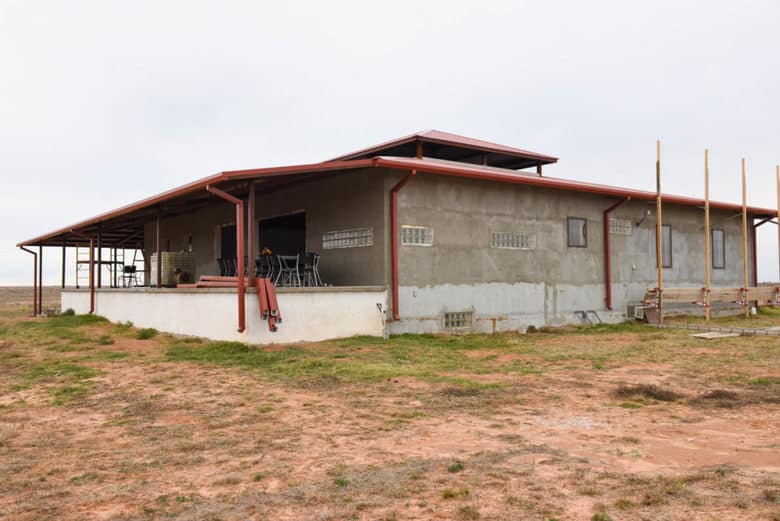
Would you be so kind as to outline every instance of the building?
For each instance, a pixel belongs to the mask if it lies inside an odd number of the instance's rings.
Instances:
[[[95,253],[92,262],[80,257],[78,267],[93,267],[92,289],[68,287],[62,293],[62,307],[82,312],[94,311],[110,319],[176,333],[257,343],[315,340],[360,334],[459,331],[504,331],[577,322],[577,311],[595,310],[605,322],[625,319],[629,305],[640,301],[657,280],[655,193],[548,177],[542,168],[557,162],[555,157],[437,131],[428,130],[319,163],[223,172],[19,244],[25,246],[54,247],[63,251],[63,288],[66,282],[65,249],[76,247]],[[218,277],[200,287],[163,287],[177,261],[193,279],[236,275],[245,256],[247,275],[253,275],[253,261],[263,250],[290,254],[313,252],[319,254],[319,277],[325,285],[276,288],[283,320],[274,333],[261,318],[252,279],[235,278],[225,288]],[[666,286],[702,287],[704,279],[704,201],[697,198],[663,195],[663,275]],[[743,287],[741,205],[711,201],[712,286]],[[776,210],[748,207],[749,278],[755,284],[755,227],[778,214]],[[128,263],[114,260],[136,249],[143,253],[144,286],[121,287],[120,281]]]

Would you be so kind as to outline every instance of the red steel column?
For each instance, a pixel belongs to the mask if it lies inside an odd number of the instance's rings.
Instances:
[[[66,249],[67,243],[63,241],[62,250],[62,254],[61,277],[61,288],[64,289],[66,281]]]
[[[162,288],[161,280],[161,276],[162,272],[161,267],[162,263],[161,254],[161,211],[158,207],[156,217],[156,254],[157,258],[156,271],[157,288]]]
[[[255,270],[256,269],[255,258],[257,254],[257,244],[256,211],[255,196],[256,198],[255,183],[253,180],[249,187],[249,194],[247,204],[248,224],[247,222],[248,234],[248,251],[247,258],[249,265],[248,275],[250,284],[254,286],[254,280],[256,275]]]
[[[400,320],[398,296],[399,290],[398,258],[399,252],[398,216],[397,205],[397,195],[401,188],[416,174],[416,170],[413,169],[394,186],[391,190],[390,197],[391,197],[390,206],[391,234],[392,291],[392,311],[394,320]]]
[[[20,249],[24,251],[33,255],[34,276],[33,279],[33,316],[37,316],[37,296],[38,292],[37,285],[38,265],[37,254],[33,251],[26,248],[20,245]]]
[[[246,328],[245,313],[245,294],[246,286],[245,251],[244,216],[244,202],[240,199],[210,185],[206,185],[206,190],[211,193],[235,205],[236,209],[237,263],[238,263],[237,270],[238,315],[238,332],[244,332]]]
[[[39,246],[38,265],[38,314],[42,313],[42,304],[43,282],[42,278],[43,264],[43,246]]]

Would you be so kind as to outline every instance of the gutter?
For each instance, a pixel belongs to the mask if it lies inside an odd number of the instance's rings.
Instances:
[[[390,209],[391,231],[391,254],[392,276],[392,307],[393,319],[397,321],[400,320],[398,296],[399,292],[398,258],[399,254],[398,214],[397,207],[397,194],[409,181],[412,177],[416,175],[416,169],[412,169],[409,173],[398,182],[390,191]]]
[[[631,199],[630,195],[626,197],[604,210],[603,215],[604,250],[605,262],[605,287],[606,307],[609,311],[613,309],[612,302],[612,291],[611,268],[610,245],[609,222],[609,214],[616,209]]]
[[[238,311],[238,325],[237,332],[242,333],[246,330],[245,310],[246,272],[245,265],[244,206],[244,202],[240,199],[208,184],[205,190],[235,205],[236,207],[236,228],[237,242],[236,246],[237,252],[237,285],[238,301],[237,305]],[[158,258],[158,266],[161,265],[161,259]]]

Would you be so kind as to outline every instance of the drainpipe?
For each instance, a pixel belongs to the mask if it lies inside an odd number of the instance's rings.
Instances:
[[[398,261],[399,240],[398,227],[397,204],[397,194],[416,173],[414,168],[391,189],[390,198],[391,240],[392,286],[392,311],[394,320],[400,320],[398,296],[399,290]]]
[[[42,304],[43,282],[42,278],[43,266],[43,245],[39,246],[38,259],[38,310],[39,314],[42,313]]]
[[[38,291],[37,288],[38,268],[37,253],[31,250],[24,247],[25,246],[20,246],[21,250],[26,252],[32,254],[34,258],[34,267],[33,290],[33,316],[37,316],[38,312],[37,307],[37,295]]]
[[[246,328],[245,319],[245,284],[246,280],[244,252],[245,250],[244,243],[245,239],[244,230],[244,204],[242,200],[210,185],[206,185],[206,190],[211,193],[235,205],[236,209],[237,260],[238,265],[237,270],[238,310],[238,327],[237,331],[240,333],[244,332]]]
[[[94,239],[89,236],[73,230],[69,231],[75,235],[83,238],[89,240],[89,277],[90,299],[90,308],[89,313],[93,314],[95,310],[95,291],[94,268]]]
[[[607,310],[612,310],[612,291],[611,268],[610,243],[609,224],[609,214],[623,204],[630,200],[630,195],[621,200],[604,210],[603,215],[604,252],[605,260],[605,280],[606,306]]]

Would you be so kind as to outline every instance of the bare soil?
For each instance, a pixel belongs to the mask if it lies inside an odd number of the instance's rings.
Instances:
[[[416,519],[592,519],[599,512],[611,519],[780,519],[780,372],[778,340],[742,338],[696,345],[675,332],[583,334],[535,335],[532,348],[495,349],[487,336],[483,347],[468,352],[467,359],[494,360],[495,372],[452,375],[481,384],[460,386],[449,381],[404,377],[355,382],[317,379],[276,379],[247,367],[171,361],[165,355],[170,336],[139,340],[109,324],[84,326],[81,330],[92,338],[108,334],[114,343],[54,351],[46,339],[25,340],[10,329],[28,320],[17,310],[5,309],[0,324],[7,332],[0,339],[0,518],[26,520],[55,519]],[[55,373],[50,379],[30,380],[30,368],[42,362],[80,364],[98,372],[86,381],[88,391],[57,404],[55,390],[76,384]],[[607,348],[631,349],[649,338],[660,344],[680,343],[680,357],[668,357],[672,350],[609,359],[604,368],[596,368],[591,359]],[[519,361],[532,361],[539,370],[528,374],[503,372],[503,365]],[[764,357],[734,358],[733,353],[758,341]],[[669,400],[654,399],[649,385],[675,393]],[[577,356],[549,357],[550,349]],[[705,396],[720,389],[720,401]],[[625,386],[639,386],[635,395]]]

